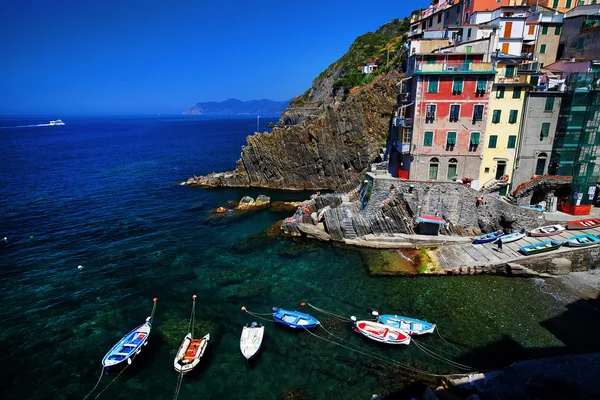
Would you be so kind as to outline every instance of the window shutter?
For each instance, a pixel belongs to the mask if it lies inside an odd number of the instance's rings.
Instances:
[[[456,138],[457,132],[448,132],[447,135],[447,144],[452,145],[456,145]]]
[[[429,93],[437,93],[438,91],[439,82],[439,78],[435,77],[429,77],[428,90]]]
[[[478,78],[477,83],[477,90],[484,91],[486,90],[487,84],[487,78]]]
[[[492,123],[498,123],[500,122],[501,114],[501,110],[494,110],[493,112]]]
[[[504,98],[505,88],[503,87],[498,87],[496,91],[496,97],[499,98]]]
[[[521,98],[521,94],[522,90],[520,87],[514,87],[513,90],[513,98],[517,99]]]
[[[510,135],[508,139],[508,143],[507,148],[512,149],[516,147],[516,142],[517,136],[513,135]]]
[[[432,147],[433,143],[433,132],[431,131],[426,131],[424,134],[424,139],[423,146],[426,147]]]
[[[509,123],[513,124],[517,122],[518,112],[518,110],[511,110],[510,112],[509,119]]]
[[[483,105],[475,105],[474,108],[473,118],[475,121],[479,121],[483,119]]]
[[[554,98],[552,97],[548,97],[546,98],[545,107],[544,111],[553,111],[554,103]]]
[[[489,142],[488,147],[494,149],[492,148],[496,148],[497,142],[497,135],[490,135],[489,138]]]
[[[480,133],[478,132],[471,132],[470,139],[470,143],[474,145],[479,145],[480,143]]]
[[[462,92],[463,88],[463,78],[455,78],[453,84],[453,91],[458,92]]]
[[[515,66],[511,65],[505,67],[505,77],[509,78],[513,78],[514,76]]]
[[[542,123],[541,128],[541,136],[544,137],[548,137],[549,135],[550,125],[552,124],[545,122],[547,123]]]

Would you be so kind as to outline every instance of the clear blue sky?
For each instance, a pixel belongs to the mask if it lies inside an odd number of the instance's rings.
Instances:
[[[171,1],[167,0],[73,1],[9,0],[3,4],[0,19],[0,114],[54,114],[58,115],[108,113],[178,113],[200,101],[221,101],[232,97],[244,100],[267,98],[275,100],[289,99],[304,92],[319,73],[345,53],[356,36],[375,29],[389,20],[406,16],[414,9],[426,6],[430,1],[397,2],[320,0],[286,1],[245,1],[219,0]]]

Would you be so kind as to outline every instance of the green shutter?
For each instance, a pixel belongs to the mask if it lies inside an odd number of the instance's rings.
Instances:
[[[453,91],[463,92],[463,86],[464,80],[461,76],[460,78],[454,78],[453,87]]]
[[[432,147],[433,143],[433,138],[434,132],[430,131],[426,131],[424,134],[424,139],[423,146],[426,147]]]
[[[548,97],[546,98],[545,109],[543,110],[548,111],[553,111],[554,103],[554,98],[552,97]]]
[[[493,112],[492,123],[498,123],[500,122],[501,114],[501,110],[494,110]]]
[[[496,92],[496,98],[504,98],[505,91],[505,87],[497,87]]]
[[[427,57],[426,64],[436,64],[436,58],[435,56],[433,57]]]
[[[470,144],[477,145],[481,144],[480,143],[480,133],[478,132],[471,132],[470,139]]]
[[[517,122],[518,112],[518,110],[511,110],[510,112],[509,119],[509,123],[513,124]]]
[[[487,78],[483,77],[481,77],[477,79],[477,90],[481,90],[485,91],[487,86]]]
[[[579,37],[576,46],[577,47],[575,48],[579,50],[584,48],[584,44],[585,38],[583,37]]]
[[[557,7],[558,9],[559,1],[560,0],[553,0],[553,4],[552,8],[556,9]]]
[[[521,94],[522,90],[520,87],[514,87],[513,90],[513,98],[517,99],[521,98]]]
[[[542,29],[542,35],[546,35],[548,32],[548,26],[543,26]]]
[[[555,35],[560,35],[561,31],[561,26],[556,26],[555,29]]]
[[[457,132],[448,132],[447,135],[447,144],[452,145],[456,145],[456,138]]]
[[[565,8],[569,9],[570,7],[571,9],[572,1],[573,0],[566,0],[566,3]]]
[[[546,44],[542,44],[540,47],[540,54],[545,54],[546,52]]]
[[[428,90],[429,93],[438,93],[439,79],[438,77],[429,77]]]
[[[516,146],[516,142],[517,136],[513,135],[510,135],[508,139],[508,143],[507,148],[510,149],[514,149]]]
[[[513,78],[514,76],[515,66],[511,66],[513,65],[509,66],[506,66],[505,69],[505,77],[509,78]]]
[[[497,135],[490,135],[489,137],[489,141],[488,148],[496,149],[497,139]]]
[[[541,124],[541,136],[543,137],[547,137],[549,136],[550,126],[551,124],[546,122]]]

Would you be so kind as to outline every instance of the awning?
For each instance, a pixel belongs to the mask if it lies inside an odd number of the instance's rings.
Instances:
[[[524,41],[523,44],[526,45],[531,45],[535,44],[535,40],[531,40],[529,41]]]
[[[445,225],[446,221],[442,218],[431,216],[422,215],[422,216],[416,218],[416,222],[423,223],[430,223],[440,225]]]
[[[478,132],[471,132],[470,141],[471,144],[478,145],[480,144],[480,133]]]
[[[448,132],[447,135],[447,144],[452,145],[456,145],[456,132]]]

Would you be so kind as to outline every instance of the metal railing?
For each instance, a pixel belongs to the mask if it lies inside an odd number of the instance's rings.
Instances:
[[[494,64],[490,63],[441,63],[429,64],[425,61],[417,61],[415,67],[415,72],[461,72],[482,71],[480,72],[489,71],[496,71]]]

